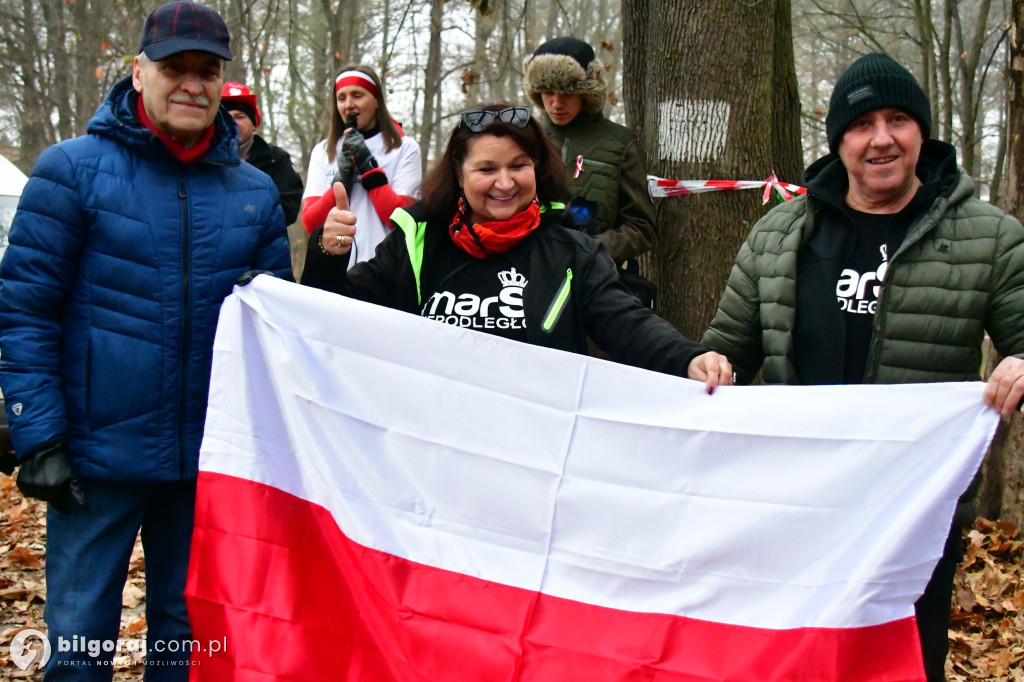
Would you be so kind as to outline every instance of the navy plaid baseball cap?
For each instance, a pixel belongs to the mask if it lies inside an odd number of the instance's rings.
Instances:
[[[174,54],[185,51],[200,51],[210,53],[231,61],[230,38],[226,24],[219,14],[207,6],[185,1],[164,3],[152,11],[146,20],[141,37],[139,51],[154,61],[160,61]]]

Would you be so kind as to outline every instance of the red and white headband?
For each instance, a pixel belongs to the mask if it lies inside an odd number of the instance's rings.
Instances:
[[[368,91],[374,98],[378,98],[378,89],[373,79],[368,75],[360,71],[352,70],[342,72],[337,76],[335,84],[336,93],[340,88],[348,86],[358,86]]]

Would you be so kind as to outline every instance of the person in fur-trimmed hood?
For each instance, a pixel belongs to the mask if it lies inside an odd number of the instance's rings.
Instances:
[[[548,135],[560,151],[568,172],[568,184],[572,196],[585,198],[596,209],[584,229],[603,243],[619,266],[651,249],[654,239],[654,209],[647,187],[646,162],[635,135],[628,129],[606,119],[602,113],[606,99],[606,85],[602,67],[591,46],[574,37],[558,37],[543,43],[523,63],[525,94],[546,113],[539,119]]]

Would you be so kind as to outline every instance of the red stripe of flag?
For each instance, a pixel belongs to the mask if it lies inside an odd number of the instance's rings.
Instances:
[[[195,641],[225,640],[224,653],[193,655],[192,682],[265,682],[269,680],[323,680],[391,682],[608,681],[691,682],[802,681],[825,682],[921,682],[924,678],[913,618],[870,627],[773,630],[714,623],[670,615],[630,612],[563,599],[423,565],[358,545],[346,537],[326,509],[266,485],[221,474],[202,472],[200,476],[187,596]]]

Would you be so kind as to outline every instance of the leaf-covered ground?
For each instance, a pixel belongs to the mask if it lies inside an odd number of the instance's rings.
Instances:
[[[1021,566],[1024,559],[1024,541],[1012,523],[982,520],[965,536],[966,554],[957,576],[950,639],[951,654],[947,663],[948,681],[1000,680],[1024,682],[1024,580]],[[45,599],[44,562],[45,514],[43,504],[23,499],[9,477],[0,474],[0,680],[42,679],[39,673],[21,671],[10,662],[9,643],[16,633],[25,628],[45,629],[42,612]],[[123,597],[121,639],[139,639],[145,634],[144,601],[144,563],[138,543],[132,557],[128,582]],[[142,680],[142,671],[137,655],[126,654],[115,659],[115,680]]]
[[[14,635],[25,627],[46,631],[43,615],[45,595],[44,559],[45,555],[45,505],[22,497],[10,477],[0,474],[0,680],[41,680],[41,673],[20,670],[11,662],[9,645]],[[144,612],[144,561],[138,541],[131,559],[129,576],[122,599],[121,639],[140,639],[146,632]],[[115,662],[115,680],[143,680],[143,667],[138,665],[140,655],[124,652]]]
[[[957,573],[950,637],[951,655],[947,662],[949,680],[1008,680],[1024,682],[1024,581],[1021,568],[1024,557],[1024,543],[1017,528],[1009,522],[995,522],[979,519],[974,529],[967,533],[965,557]]]

